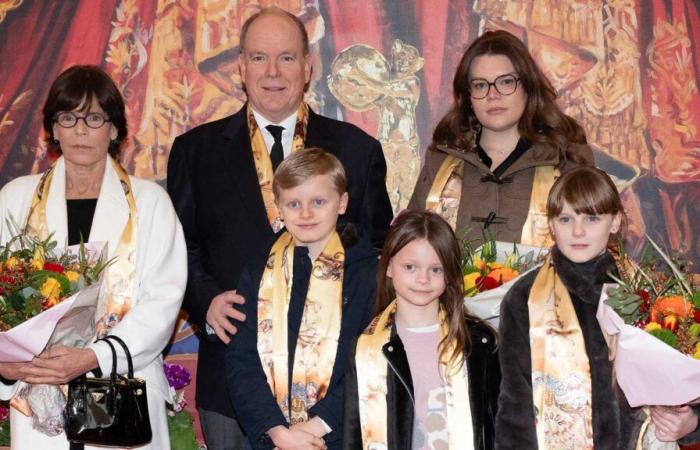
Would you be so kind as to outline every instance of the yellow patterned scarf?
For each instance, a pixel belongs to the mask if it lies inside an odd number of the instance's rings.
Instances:
[[[426,209],[436,212],[442,217],[455,229],[461,197],[464,160],[448,155],[444,160],[439,169],[432,184],[426,200]],[[550,236],[546,213],[546,203],[549,191],[559,175],[559,170],[552,166],[536,166],[527,218],[524,223],[520,243],[535,246],[551,246],[553,243]]]
[[[132,299],[135,274],[136,258],[137,224],[137,214],[136,203],[128,175],[118,162],[109,157],[108,164],[112,164],[121,184],[129,209],[129,217],[125,226],[114,254],[115,258],[112,264],[108,268],[105,279],[104,302],[105,307],[104,312],[96,324],[98,338],[108,334],[112,327],[117,324],[130,308]],[[41,239],[47,239],[50,233],[48,229],[46,218],[46,208],[50,189],[56,164],[55,162],[43,175],[35,191],[26,227],[27,232]]]
[[[260,129],[255,119],[252,108],[249,103],[247,114],[248,126],[250,135],[250,139],[257,176],[269,222],[275,232],[279,231],[283,226],[277,207],[274,201],[274,196],[272,190],[273,171],[269,151],[266,145]],[[291,151],[293,153],[304,148],[309,114],[307,105],[302,102],[298,110],[294,136]]]
[[[539,271],[530,292],[528,303],[530,331],[533,401],[535,410],[538,445],[540,449],[593,449],[592,414],[592,393],[590,368],[582,333],[570,295],[553,267],[550,253]]]
[[[96,324],[96,337],[105,337],[129,310],[131,305],[135,275],[137,230],[137,213],[136,204],[128,174],[113,158],[108,159],[117,174],[129,208],[129,217],[125,226],[114,254],[114,260],[107,270],[104,281],[105,285],[98,312],[100,318]],[[47,239],[51,232],[48,228],[46,214],[46,209],[56,164],[55,162],[42,176],[35,191],[25,228],[25,232],[40,239]],[[21,395],[16,395],[9,404],[26,416],[31,416],[31,409],[26,399]]]
[[[364,450],[388,447],[387,428],[387,378],[388,364],[382,352],[382,348],[390,339],[396,311],[396,299],[380,315],[375,318],[358,340],[355,358],[356,365],[360,422]],[[445,382],[449,449],[474,449],[474,442],[466,366],[463,360],[448,362],[443,355],[439,365],[441,377]],[[442,307],[439,312],[440,340],[444,338],[447,332],[447,320]],[[452,347],[445,354],[452,354]]]
[[[291,424],[307,421],[309,408],[326,395],[330,381],[336,356],[342,316],[342,292],[345,252],[338,234],[334,231],[322,252],[313,263],[310,280],[295,351],[292,373],[292,392],[289,394],[288,341],[288,311],[291,294],[295,243],[291,233],[285,232],[280,236],[271,249],[259,288],[258,311],[258,340],[257,347],[267,380],[282,412]]]

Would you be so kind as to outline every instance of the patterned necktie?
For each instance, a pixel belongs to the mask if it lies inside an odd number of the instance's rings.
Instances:
[[[274,142],[270,153],[270,157],[272,164],[273,171],[275,171],[283,159],[284,155],[282,143],[281,138],[284,127],[273,125],[267,125],[265,128],[270,132],[274,139]]]

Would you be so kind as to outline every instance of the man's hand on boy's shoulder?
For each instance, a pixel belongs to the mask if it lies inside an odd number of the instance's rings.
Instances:
[[[323,439],[312,434],[295,428],[289,428],[279,425],[270,429],[267,433],[277,449],[284,450],[324,450],[327,448]]]
[[[207,312],[206,319],[207,324],[220,340],[226,344],[230,344],[230,339],[229,335],[233,335],[237,333],[237,327],[232,323],[230,318],[243,323],[246,317],[245,314],[234,307],[234,304],[242,305],[246,300],[234,290],[230,290],[221,293],[214,297]],[[213,334],[208,330],[208,334]]]

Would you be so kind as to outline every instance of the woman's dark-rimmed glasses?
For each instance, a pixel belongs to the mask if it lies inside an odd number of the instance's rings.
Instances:
[[[498,93],[505,96],[513,94],[517,88],[519,79],[516,75],[510,74],[505,74],[497,77],[493,82],[480,78],[475,78],[469,81],[469,92],[471,97],[475,99],[482,99],[488,96],[491,88],[494,87]]]
[[[64,128],[72,128],[76,126],[79,120],[83,120],[86,126],[93,129],[97,129],[101,127],[110,120],[100,113],[89,113],[84,116],[78,116],[72,112],[63,112],[56,115],[55,121],[58,125]]]

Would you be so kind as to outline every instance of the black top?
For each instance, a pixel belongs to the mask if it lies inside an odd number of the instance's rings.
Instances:
[[[90,233],[97,202],[96,198],[93,199],[67,199],[68,237],[68,245],[75,245],[80,244],[82,235],[82,241],[87,243]]]
[[[481,146],[480,144],[477,144],[476,149],[479,158],[486,166],[490,168],[493,174],[498,178],[511,166],[531,147],[531,143],[524,138],[520,138],[515,148],[503,162],[496,168],[491,167],[492,165],[492,160]]]

